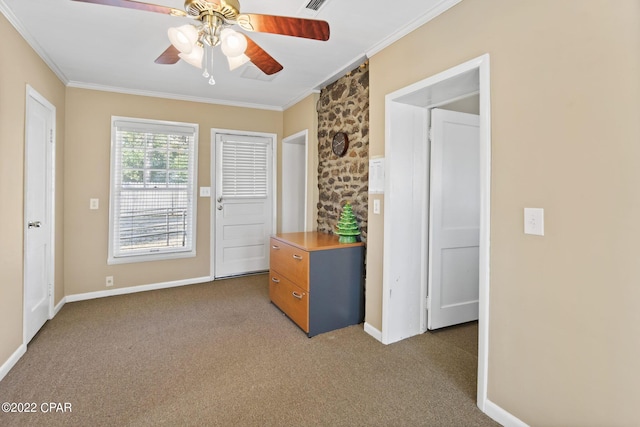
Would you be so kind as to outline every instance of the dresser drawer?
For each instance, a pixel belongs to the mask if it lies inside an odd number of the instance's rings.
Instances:
[[[270,270],[270,280],[269,293],[271,301],[278,307],[305,332],[309,333],[308,320],[308,292],[297,286],[276,271]]]
[[[306,291],[309,291],[309,253],[293,246],[282,242],[276,239],[272,238],[270,243],[270,263],[271,269],[276,271],[285,276],[291,281]]]

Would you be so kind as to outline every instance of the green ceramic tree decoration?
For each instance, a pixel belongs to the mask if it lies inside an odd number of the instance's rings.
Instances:
[[[357,236],[360,235],[356,221],[351,205],[348,202],[344,207],[337,225],[337,229],[336,234],[340,235],[339,239],[339,243],[353,243],[357,242]]]

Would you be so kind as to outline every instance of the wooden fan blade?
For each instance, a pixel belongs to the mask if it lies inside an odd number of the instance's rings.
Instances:
[[[177,63],[180,59],[179,55],[180,51],[172,45],[170,45],[154,62],[158,64],[173,64]]]
[[[106,5],[134,9],[178,16],[186,16],[186,12],[177,9],[158,5],[140,2],[132,0],[72,0],[75,1]]]
[[[270,33],[325,41],[329,40],[330,32],[329,24],[325,21],[300,18],[278,16],[255,14],[243,14],[238,16],[237,23],[244,29],[251,31]]]
[[[245,53],[256,66],[267,75],[272,75],[282,70],[283,66],[252,40],[248,37],[245,36],[247,40],[247,48]]]

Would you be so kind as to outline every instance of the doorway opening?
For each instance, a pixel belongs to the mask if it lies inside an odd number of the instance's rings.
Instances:
[[[432,109],[477,95],[479,108],[479,173],[480,192],[479,209],[479,237],[478,342],[477,405],[484,411],[486,393],[489,298],[489,264],[491,148],[489,55],[484,55],[387,95],[385,105],[386,112],[385,129],[385,195],[382,318],[381,342],[388,344],[425,332],[427,328],[427,294],[429,251],[429,202],[430,154],[428,141]]]
[[[308,166],[307,162],[308,156],[308,129],[282,139],[282,201],[281,232],[301,232],[307,229],[307,179]]]

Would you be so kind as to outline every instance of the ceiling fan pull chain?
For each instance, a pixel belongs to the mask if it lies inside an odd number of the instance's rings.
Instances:
[[[204,45],[204,56],[203,65],[204,70],[202,76],[207,79],[210,75],[208,69],[209,64],[209,60],[208,59],[210,55],[209,46],[205,44]]]
[[[214,60],[213,50],[213,46],[208,46],[209,53],[208,58],[210,62],[209,67],[211,76],[210,77],[208,83],[211,85],[215,85],[215,81],[213,76]]]

